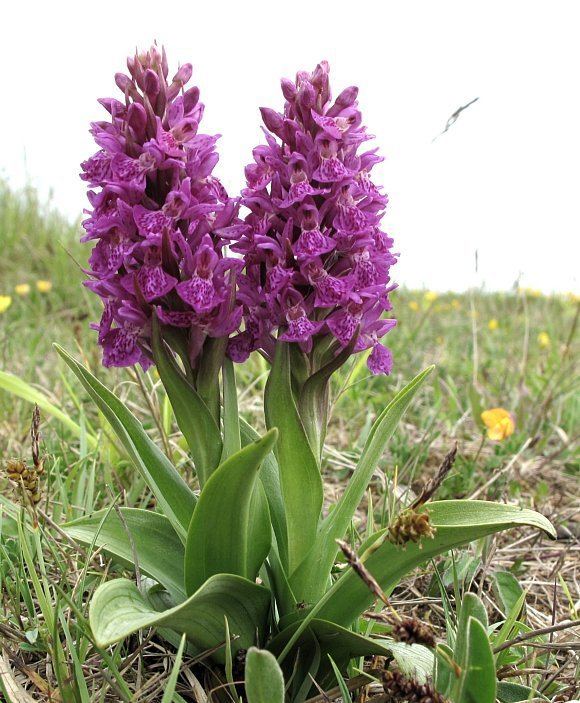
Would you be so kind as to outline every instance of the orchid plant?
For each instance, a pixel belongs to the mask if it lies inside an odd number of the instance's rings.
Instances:
[[[372,374],[389,374],[393,357],[381,340],[396,324],[389,316],[390,268],[396,261],[392,241],[379,225],[388,200],[370,176],[380,158],[374,150],[360,151],[370,137],[362,124],[355,87],[345,89],[332,101],[327,63],[282,82],[284,112],[263,108],[265,143],[255,147],[240,199],[231,199],[212,171],[217,163],[216,138],[198,132],[203,110],[197,87],[187,88],[192,66],[182,65],[170,81],[166,54],[154,47],[127,60],[129,73],[115,76],[124,98],[100,100],[110,117],[91,126],[99,151],[82,165],[82,177],[90,186],[85,239],[94,241],[86,285],[103,300],[103,314],[97,329],[105,366],[155,365],[189,450],[199,486],[197,493],[119,399],[61,347],[56,348],[110,424],[156,499],[156,509],[112,508],[69,523],[64,529],[76,541],[98,547],[137,573],[137,580],[118,578],[100,585],[91,599],[90,622],[96,643],[104,648],[146,627],[156,626],[163,637],[177,644],[184,633],[193,652],[206,652],[230,673],[233,658],[250,649],[246,678],[248,703],[260,703],[264,671],[276,679],[269,690],[277,703],[305,701],[315,680],[321,688],[333,684],[355,658],[378,654],[396,658],[399,668],[421,678],[431,673],[434,658],[428,647],[398,641],[394,627],[362,618],[381,593],[385,598],[407,572],[450,549],[519,524],[554,532],[548,520],[533,511],[480,501],[432,501],[404,511],[397,523],[370,535],[347,565],[339,557],[339,541],[344,538],[397,423],[432,370],[427,368],[398,393],[374,421],[357,465],[340,499],[327,515],[323,510],[322,452],[329,420],[329,383],[334,373],[354,355],[370,350],[367,363]],[[271,364],[263,399],[267,433],[261,437],[238,413],[235,368],[256,351]]]

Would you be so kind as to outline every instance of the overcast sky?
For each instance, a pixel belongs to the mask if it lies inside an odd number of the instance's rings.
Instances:
[[[202,131],[223,134],[219,144],[221,159],[215,172],[233,195],[243,186],[243,167],[251,158],[251,149],[261,138],[258,105],[282,108],[279,78],[313,66],[323,58],[330,62],[334,95],[348,85],[357,84],[363,117],[386,160],[375,172],[391,197],[384,228],[394,236],[401,255],[395,279],[409,286],[459,290],[481,282],[492,289],[509,288],[520,274],[523,285],[548,290],[577,290],[580,165],[580,3],[573,0],[478,2],[307,1],[135,2],[7,2],[2,10],[4,64],[0,118],[0,173],[17,186],[28,178],[45,193],[52,189],[54,203],[73,219],[85,204],[84,187],[78,178],[79,162],[95,151],[87,131],[90,120],[104,117],[96,97],[118,95],[112,75],[124,68],[126,55],[156,39],[166,46],[171,69],[189,60],[206,109]],[[479,96],[445,135],[432,142],[456,108]],[[479,275],[474,266],[476,249],[479,254]]]

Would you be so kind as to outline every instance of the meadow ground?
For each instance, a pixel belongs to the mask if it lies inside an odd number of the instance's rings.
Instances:
[[[393,593],[393,605],[403,613],[417,613],[444,637],[447,607],[463,589],[478,591],[487,604],[491,622],[501,622],[523,589],[525,593],[524,627],[540,629],[580,617],[578,461],[579,398],[576,359],[580,302],[573,295],[544,296],[534,291],[491,293],[439,294],[401,289],[394,296],[394,311],[400,324],[388,337],[396,363],[391,378],[368,378],[363,360],[344,370],[334,386],[333,421],[325,454],[326,501],[330,507],[353,468],[373,418],[408,380],[430,363],[437,367],[391,442],[353,526],[352,539],[385,524],[434,473],[455,442],[459,449],[453,470],[439,491],[438,498],[473,497],[508,501],[539,510],[555,524],[559,537],[554,542],[526,528],[484,540],[418,571]],[[173,664],[172,649],[150,631],[106,652],[94,647],[87,623],[87,597],[117,566],[66,541],[58,524],[112,503],[133,506],[150,505],[151,498],[98,414],[50,346],[57,340],[118,392],[187,475],[192,475],[167,402],[154,372],[102,370],[94,332],[88,327],[99,315],[97,302],[81,285],[87,249],[78,243],[78,229],[38,201],[33,190],[15,194],[0,182],[0,369],[5,390],[0,391],[0,459],[30,459],[31,400],[41,405],[41,452],[46,454],[36,526],[29,531],[31,517],[13,511],[18,498],[5,477],[0,478],[0,643],[0,684],[25,700],[24,688],[35,700],[72,701],[161,700]],[[517,647],[498,669],[498,678],[532,685],[539,700],[566,701],[575,698],[578,673],[578,629],[566,627]],[[239,374],[238,387],[242,412],[256,424],[260,423],[260,389],[264,382],[266,364],[259,357]],[[209,700],[202,689],[218,685],[205,664],[184,659],[174,700]],[[501,443],[486,440],[479,413],[494,406],[508,409],[515,418],[515,432]]]

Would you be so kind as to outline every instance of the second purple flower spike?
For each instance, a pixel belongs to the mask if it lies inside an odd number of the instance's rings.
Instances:
[[[391,290],[389,269],[396,261],[392,239],[379,227],[388,199],[371,180],[371,170],[381,159],[375,149],[359,152],[362,145],[372,138],[362,124],[355,86],[344,89],[332,103],[329,84],[329,65],[322,61],[311,74],[298,72],[295,83],[283,78],[282,91],[286,100],[283,115],[269,108],[261,108],[267,142],[253,149],[254,162],[246,167],[247,186],[242,193],[242,202],[250,211],[244,221],[221,232],[232,241],[231,249],[244,255],[245,273],[239,277],[239,300],[243,303],[245,329],[230,340],[229,355],[236,361],[243,361],[256,348],[271,359],[277,334],[281,341],[295,342],[310,359],[311,373],[316,368],[314,357],[328,359],[350,345],[354,353],[373,348],[367,363],[372,374],[391,372],[392,354],[379,340],[397,323],[394,319],[384,319],[382,314],[391,309],[388,295]]]

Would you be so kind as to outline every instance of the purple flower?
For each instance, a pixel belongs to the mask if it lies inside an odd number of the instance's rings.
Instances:
[[[241,305],[235,303],[235,279],[241,261],[224,256],[224,241],[215,230],[231,227],[237,222],[237,206],[211,172],[219,159],[214,147],[218,138],[197,132],[204,111],[197,87],[185,88],[192,75],[191,64],[184,64],[170,80],[165,52],[154,47],[127,60],[129,75],[119,73],[114,77],[124,99],[107,98],[99,101],[109,114],[109,119],[92,123],[91,131],[99,150],[82,164],[81,178],[88,183],[90,208],[86,212],[84,241],[94,240],[95,244],[90,256],[87,287],[101,297],[105,308],[97,328],[105,366],[149,365],[151,361],[151,322],[153,315],[189,348],[190,362],[194,367],[207,337],[226,337],[241,324]]]
[[[306,355],[318,346],[334,355],[351,344],[355,353],[371,348],[368,365],[372,373],[390,373],[393,364],[390,352],[379,340],[396,324],[384,314],[391,309],[388,294],[395,287],[390,284],[390,268],[396,261],[392,240],[379,226],[388,200],[369,175],[374,165],[382,160],[374,150],[358,152],[370,137],[361,121],[355,86],[345,89],[332,103],[326,62],[320,63],[312,74],[298,72],[296,82],[282,79],[282,91],[286,100],[282,114],[268,108],[261,108],[267,142],[253,149],[254,162],[245,168],[247,186],[242,193],[242,203],[250,210],[243,223],[224,229],[221,234],[232,241],[231,249],[244,256],[245,270],[238,280],[238,299],[243,305],[244,329],[229,342],[229,355],[236,361],[244,361],[253,349],[271,357],[276,335],[281,340],[298,344]]]

